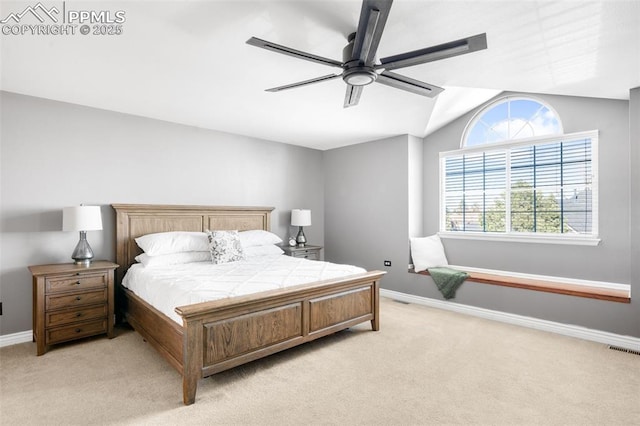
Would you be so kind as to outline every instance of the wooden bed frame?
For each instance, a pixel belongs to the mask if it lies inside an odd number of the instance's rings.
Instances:
[[[338,279],[327,280],[249,295],[178,307],[174,310],[183,318],[183,326],[179,325],[120,284],[124,274],[141,251],[133,239],[145,234],[170,231],[243,230],[257,229],[270,230],[270,207],[222,207],[113,204],[116,214],[116,261],[120,266],[116,272],[118,292],[118,308],[128,323],[183,375],[183,400],[186,405],[194,404],[199,379],[336,332],[369,320],[374,331],[379,330],[379,281],[385,272],[373,271]]]

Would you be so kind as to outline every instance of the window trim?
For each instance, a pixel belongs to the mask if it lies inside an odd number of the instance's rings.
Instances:
[[[598,142],[599,134],[598,130],[590,130],[576,133],[549,135],[524,139],[520,139],[462,148],[457,150],[444,151],[439,153],[439,230],[438,235],[443,238],[532,243],[559,244],[597,246],[601,240],[599,236],[599,225],[598,156]],[[500,151],[513,148],[557,142],[563,139],[571,140],[590,138],[592,154],[591,158],[592,180],[591,186],[592,196],[595,201],[592,205],[592,231],[590,235],[537,233],[503,232],[446,231],[446,207],[444,189],[443,165],[445,157],[453,155],[462,155],[470,153]]]

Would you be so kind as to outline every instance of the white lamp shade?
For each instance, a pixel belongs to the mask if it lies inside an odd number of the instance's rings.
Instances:
[[[293,209],[291,212],[291,226],[311,226],[311,211],[302,209]]]
[[[63,231],[85,231],[102,230],[102,221],[100,207],[98,206],[75,206],[73,207],[65,207],[63,210]]]

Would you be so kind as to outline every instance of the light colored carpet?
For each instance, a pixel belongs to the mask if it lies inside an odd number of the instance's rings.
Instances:
[[[604,345],[416,305],[405,305],[384,298],[381,304],[381,331],[372,333],[368,323],[200,381],[195,405],[182,406],[181,377],[135,332],[122,328],[113,340],[100,337],[53,347],[45,356],[35,357],[35,343],[26,343],[0,349],[0,422],[4,425],[49,424],[346,424],[386,425],[435,424],[640,424],[640,356],[611,350]]]

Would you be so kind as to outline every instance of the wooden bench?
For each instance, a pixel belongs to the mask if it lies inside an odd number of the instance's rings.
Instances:
[[[469,278],[465,281],[494,285],[518,288],[553,293],[624,303],[630,303],[630,292],[626,290],[603,287],[588,286],[555,281],[514,276],[481,272],[468,272]],[[430,275],[428,271],[421,271],[417,274],[424,275]],[[453,267],[451,269],[464,270],[464,268],[458,267]],[[409,272],[415,273],[415,271],[409,269]]]

